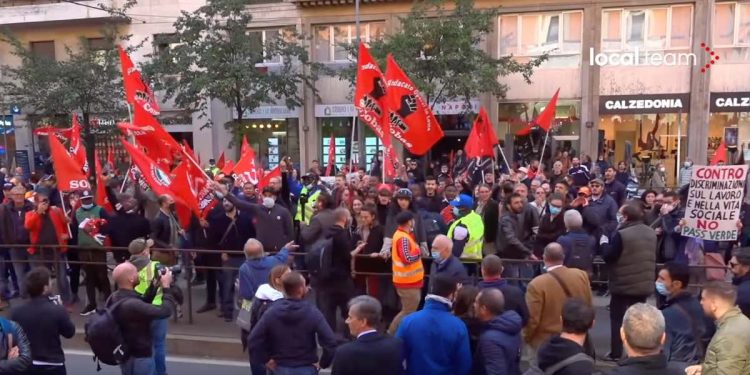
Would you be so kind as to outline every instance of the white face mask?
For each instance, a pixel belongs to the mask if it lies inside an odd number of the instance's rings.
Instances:
[[[82,204],[81,207],[88,210],[89,208],[90,210],[93,206],[93,204]]]
[[[262,203],[265,208],[269,209],[273,207],[275,203],[274,199],[270,197],[264,197]]]

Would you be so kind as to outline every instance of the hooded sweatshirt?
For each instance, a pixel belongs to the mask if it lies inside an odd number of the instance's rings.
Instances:
[[[317,353],[317,342],[324,349],[322,363],[329,363],[336,345],[336,340],[330,327],[320,311],[314,307],[307,301],[295,299],[282,299],[273,303],[253,329],[249,337],[248,344],[250,351],[251,363],[266,363],[272,358],[280,367],[292,367],[311,366],[319,361]]]
[[[520,374],[520,367],[521,331],[523,327],[520,316],[514,311],[508,310],[490,320],[485,323],[479,339],[474,357],[473,375],[495,374],[516,375]]]
[[[568,339],[563,338],[559,336],[553,336],[550,340],[543,344],[538,350],[537,359],[540,369],[544,371],[556,364],[572,356],[583,352],[583,348],[577,343]],[[569,375],[592,374],[594,370],[593,361],[577,361],[559,370],[551,375]]]

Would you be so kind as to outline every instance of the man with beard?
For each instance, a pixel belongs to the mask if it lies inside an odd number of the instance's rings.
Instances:
[[[439,213],[442,208],[442,201],[438,193],[438,189],[437,180],[432,176],[430,175],[425,178],[425,183],[424,188],[425,192],[424,196],[417,199],[417,204],[418,208],[419,208],[432,213]]]
[[[108,233],[112,247],[126,248],[136,238],[147,238],[151,232],[149,220],[138,212],[138,203],[136,199],[129,194],[120,194],[115,205],[115,214],[110,217],[108,225]],[[118,264],[127,260],[131,256],[127,250],[113,250],[113,256]]]
[[[533,254],[531,246],[534,240],[533,226],[538,226],[538,221],[535,223],[533,219],[534,215],[530,216],[524,214],[524,209],[525,205],[523,196],[517,193],[514,193],[506,199],[504,209],[502,213],[496,244],[499,251],[498,255],[502,258],[513,259],[525,259],[538,260]],[[513,264],[508,264],[505,268],[505,273],[504,277],[513,278],[524,277],[522,276],[530,277],[529,269],[525,265]]]
[[[244,258],[241,252],[246,241],[250,238],[256,238],[256,233],[253,214],[246,210],[239,211],[230,200],[224,198],[222,202],[222,210],[215,210],[209,218],[208,235],[209,243],[215,244],[215,249],[223,251],[221,255],[223,269],[219,278],[219,288],[221,299],[221,314],[227,322],[231,322],[234,316],[234,282]]]
[[[577,157],[572,157],[572,167],[568,170],[568,174],[573,178],[573,185],[577,187],[586,186],[589,182],[591,180],[591,176],[588,168],[580,163],[580,159]]]

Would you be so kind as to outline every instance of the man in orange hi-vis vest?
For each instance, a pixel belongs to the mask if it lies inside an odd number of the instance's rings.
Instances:
[[[402,319],[417,310],[420,300],[424,277],[424,271],[419,244],[415,241],[413,232],[414,222],[414,215],[408,211],[404,211],[395,216],[398,227],[393,237],[391,252],[392,260],[393,282],[401,302],[402,308],[392,322],[388,330],[391,335],[395,334]]]

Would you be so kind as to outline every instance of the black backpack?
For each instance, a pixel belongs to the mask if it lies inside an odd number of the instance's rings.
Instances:
[[[593,362],[592,358],[584,353],[577,353],[549,367],[544,371],[541,370],[536,363],[532,363],[529,368],[522,375],[554,375],[558,371],[574,363],[581,362]]]
[[[97,361],[105,364],[114,366],[122,363],[127,359],[129,355],[120,326],[116,320],[114,313],[119,306],[130,298],[125,298],[114,303],[110,306],[103,309],[99,309],[89,318],[84,327],[85,333],[85,341],[88,342]],[[97,363],[97,371],[101,369],[99,363]]]
[[[592,249],[589,245],[591,242],[591,236],[587,236],[584,238],[574,238],[571,242],[571,249],[566,266],[572,268],[583,270],[590,274],[592,273],[593,265],[593,256]]]
[[[307,251],[305,255],[305,264],[311,278],[319,281],[326,280],[331,276],[333,257],[333,238],[328,236],[327,236],[313,244]]]

